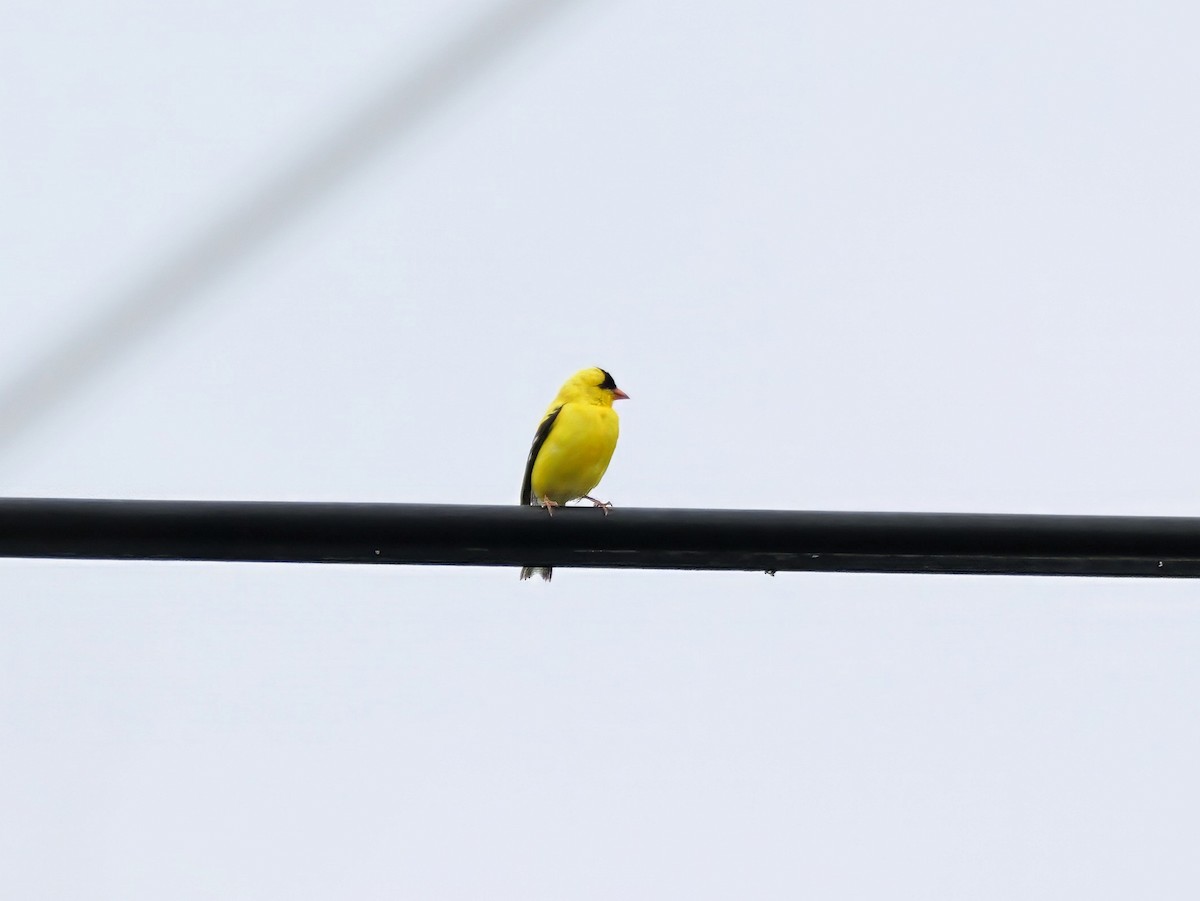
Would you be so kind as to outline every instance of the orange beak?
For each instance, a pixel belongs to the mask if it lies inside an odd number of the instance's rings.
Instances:
[[[629,399],[629,396],[625,392],[618,388],[614,388],[612,394],[613,392],[613,400],[625,399]]]

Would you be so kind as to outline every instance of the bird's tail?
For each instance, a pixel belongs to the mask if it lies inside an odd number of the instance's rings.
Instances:
[[[552,574],[552,567],[527,566],[522,568],[520,576],[520,580],[525,580],[530,578],[535,575],[539,575],[547,582],[551,580]]]

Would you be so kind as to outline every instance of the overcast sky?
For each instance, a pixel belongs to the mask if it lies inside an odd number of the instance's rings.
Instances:
[[[561,381],[584,365],[609,368],[624,391],[621,441],[599,495],[623,506],[1200,515],[1196,423],[1200,208],[1200,12],[1186,2],[634,3],[581,0],[530,18],[460,89],[437,96],[415,126],[385,137],[185,300],[187,305],[0,447],[0,494],[41,496],[515,503],[533,428]],[[0,883],[24,899],[545,898],[1194,898],[1200,889],[1200,588],[1171,581],[558,570],[552,584],[518,582],[516,569],[0,561]],[[0,390],[321,145],[357,110],[436,56],[498,1],[150,4],[133,0],[8,0],[0,36]]]

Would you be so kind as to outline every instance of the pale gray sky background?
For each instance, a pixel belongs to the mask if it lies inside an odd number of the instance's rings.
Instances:
[[[600,494],[623,506],[1200,514],[1196,423],[1200,205],[1200,13],[1189,2],[579,3],[559,11],[404,139],[388,146],[191,302],[186,312],[0,451],[0,493],[51,496],[513,503],[536,419],[566,375],[601,364],[628,393],[621,443]],[[559,571],[551,585],[519,583],[515,570],[0,561],[0,885],[29,899],[584,898],[1194,898],[1200,889],[1200,595],[1193,583],[1019,578]],[[7,0],[1,37],[0,387],[246,195],[283,171],[407,66],[416,68],[496,1],[295,3],[218,0],[203,5]]]

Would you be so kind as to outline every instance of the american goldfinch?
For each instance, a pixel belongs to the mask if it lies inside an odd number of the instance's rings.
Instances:
[[[520,498],[520,505],[541,505],[552,516],[554,507],[580,498],[590,500],[607,514],[611,504],[597,500],[589,494],[603,477],[618,440],[619,424],[612,402],[629,397],[618,388],[612,376],[601,368],[589,368],[577,372],[562,387],[544,415],[536,431],[525,469]],[[552,572],[550,567],[525,566],[521,572],[521,580],[527,579],[536,573],[549,582]]]

